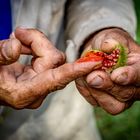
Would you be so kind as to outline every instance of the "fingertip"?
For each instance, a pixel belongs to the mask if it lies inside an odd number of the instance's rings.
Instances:
[[[103,52],[110,53],[114,50],[117,44],[119,44],[118,41],[115,40],[111,38],[107,38],[109,39],[104,40],[101,46],[101,49]]]
[[[108,74],[103,71],[95,70],[97,71],[94,71],[87,75],[86,80],[88,84],[92,87],[97,88],[110,88],[108,87],[112,86],[112,83]]]
[[[137,78],[137,74],[136,70],[132,67],[131,66],[127,66],[125,67],[121,67],[114,70],[111,75],[111,79],[116,83],[121,85],[125,85],[135,82]]]
[[[104,106],[103,108],[110,114],[115,116],[116,115],[120,114],[122,112],[126,109],[125,107],[125,103],[121,102],[120,102],[116,100],[117,101],[111,102],[113,103],[109,102],[111,103],[107,105],[109,106]]]
[[[13,60],[17,60],[19,58],[21,51],[22,47],[21,42],[17,39],[12,39],[11,42],[12,46],[11,44],[11,57]]]
[[[13,38],[13,39],[6,40],[3,44],[2,46],[1,53],[3,57],[3,61],[6,61],[4,62],[2,63],[9,64],[16,61],[19,57],[20,55],[21,48],[21,44],[19,40]]]
[[[95,88],[95,87],[98,88],[103,87],[103,82],[104,82],[103,78],[99,75],[96,75],[92,77],[91,75],[87,77],[86,80],[88,84],[89,85]]]
[[[77,73],[78,71],[86,74],[87,74],[93,70],[95,70],[101,67],[102,63],[101,61],[96,61],[92,62],[94,61],[84,62],[80,62],[80,63],[76,61],[77,62],[74,62],[75,71],[77,68]]]

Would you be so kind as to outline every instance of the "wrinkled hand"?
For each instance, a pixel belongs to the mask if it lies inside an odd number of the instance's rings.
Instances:
[[[90,104],[94,105],[98,105],[111,114],[117,114],[123,111],[132,105],[133,102],[140,99],[140,49],[139,47],[129,35],[129,34],[123,31],[122,29],[112,28],[113,29],[108,29],[101,31],[94,36],[85,46],[85,50],[87,50],[91,48],[96,48],[100,49],[105,52],[112,52],[116,43],[120,42],[123,46],[128,47],[128,55],[127,66],[121,67],[116,69],[110,74],[107,73],[101,70],[97,70],[92,72],[86,76],[87,77],[77,79],[76,82],[77,87],[80,92]]]
[[[17,109],[28,108],[36,108],[40,106],[46,96],[51,92],[60,89],[64,88],[68,83],[75,79],[88,73],[101,62],[97,63],[80,64],[78,63],[69,63],[65,64],[65,55],[54,47],[45,36],[44,34],[34,29],[28,29],[16,28],[14,35],[11,36],[11,39],[2,41],[0,43],[0,100],[0,104],[10,106]],[[24,65],[20,64],[17,60],[21,54],[32,55],[33,57],[30,65]]]

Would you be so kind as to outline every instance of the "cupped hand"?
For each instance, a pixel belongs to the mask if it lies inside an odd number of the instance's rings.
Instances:
[[[65,63],[65,55],[60,51],[56,49],[46,37],[44,34],[37,30],[33,29],[29,29],[17,28],[13,34],[10,39],[1,41],[0,44],[1,47],[0,52],[0,104],[10,106],[17,109],[30,108],[36,108],[40,106],[44,99],[50,92],[64,88],[67,84],[75,79],[88,73],[94,69],[100,62],[91,62],[84,64],[80,64],[76,62],[72,63]],[[27,65],[23,65],[18,62],[18,59],[21,54],[32,55],[31,64]]]
[[[101,107],[109,113],[114,115],[119,113],[122,112],[133,104],[133,102],[140,99],[140,49],[139,45],[135,43],[135,41],[131,38],[129,34],[121,29],[115,28],[111,28],[113,29],[106,29],[98,33],[92,38],[90,40],[85,46],[85,50],[84,51],[92,48],[97,49],[99,49],[107,53],[108,53],[112,52],[116,44],[121,43],[123,46],[128,48],[128,54],[127,65],[116,69],[110,74],[102,70],[99,70],[93,71],[85,77],[83,78],[77,78],[76,83],[77,87],[80,92],[90,104],[95,105],[97,105]]]

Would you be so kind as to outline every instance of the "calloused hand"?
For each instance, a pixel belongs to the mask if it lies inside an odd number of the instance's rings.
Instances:
[[[122,112],[133,104],[133,102],[140,99],[140,49],[139,45],[135,43],[135,41],[131,38],[129,34],[121,29],[116,28],[112,28],[110,29],[106,29],[98,33],[86,44],[85,49],[86,50],[90,49],[91,48],[97,48],[105,52],[112,52],[116,44],[120,43],[124,45],[122,46],[128,47],[128,56],[127,65],[116,69],[110,74],[100,70],[93,71],[89,74],[86,77],[77,79],[76,82],[77,87],[80,92],[85,98],[89,103],[96,106],[97,105],[101,107],[109,113],[114,115],[119,113]]]
[[[88,73],[94,69],[100,62],[95,62],[83,64],[76,63],[65,63],[65,55],[60,51],[56,49],[46,37],[44,34],[37,30],[33,29],[29,29],[17,28],[11,38],[7,40],[0,41],[0,99],[0,104],[10,106],[17,109],[30,108],[36,108],[40,106],[46,96],[51,92],[60,89],[64,88],[67,84],[75,79]],[[31,65],[23,65],[18,62],[18,59],[21,54],[32,55]]]

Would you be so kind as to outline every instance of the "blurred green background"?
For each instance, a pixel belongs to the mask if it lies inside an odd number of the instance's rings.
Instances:
[[[140,102],[137,102],[133,104],[133,106],[124,112],[116,116],[109,115],[109,114],[104,111],[100,108],[95,108],[95,112],[97,120],[97,124],[103,140],[140,140]],[[134,0],[137,17],[138,24],[137,25],[137,41],[140,45],[140,0]]]
[[[109,115],[109,114],[104,111],[100,108],[95,108],[95,112],[97,121],[97,124],[103,140],[140,140],[140,102],[136,102],[133,106],[124,112],[116,116]]]

